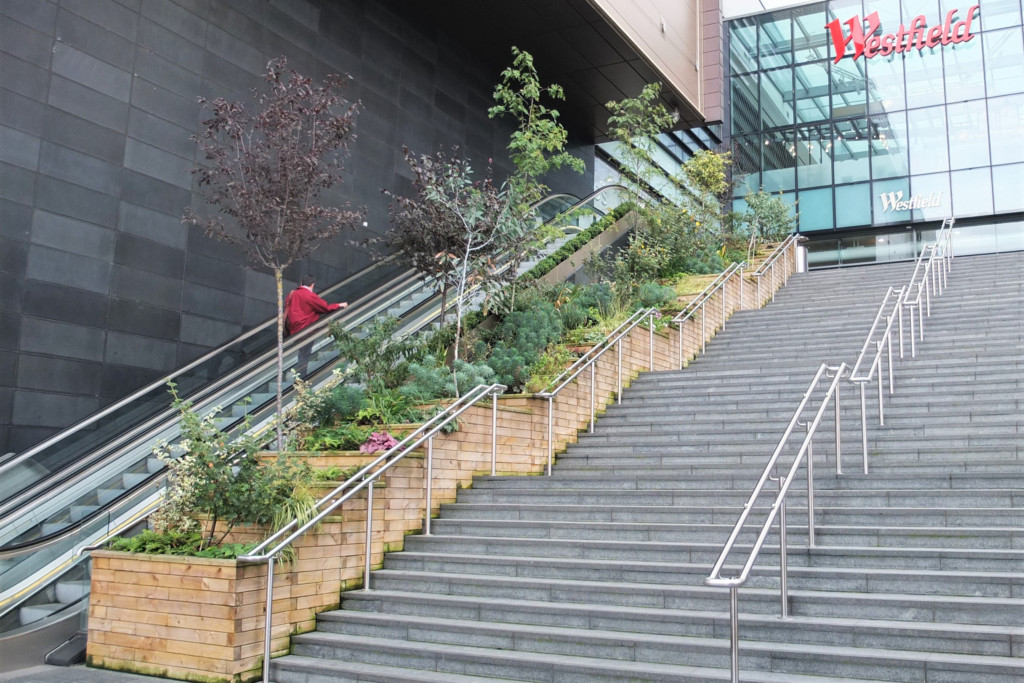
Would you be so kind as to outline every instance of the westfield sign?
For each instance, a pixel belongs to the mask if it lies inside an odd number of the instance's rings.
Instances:
[[[908,200],[904,200],[904,192],[900,191],[879,194],[883,204],[882,212],[897,211],[903,211],[927,208],[937,208],[942,206],[943,191],[933,192],[926,196],[919,194],[912,196]]]
[[[971,24],[981,5],[973,5],[966,11],[964,19],[957,20],[960,9],[951,10],[946,14],[944,22],[928,28],[925,15],[919,15],[912,20],[909,28],[902,24],[896,33],[880,35],[880,20],[877,10],[864,19],[854,16],[842,23],[837,19],[825,24],[831,35],[835,51],[835,64],[840,62],[852,42],[854,61],[862,55],[866,58],[905,53],[917,50],[967,42],[976,37],[971,32]],[[843,24],[850,30],[844,34]]]

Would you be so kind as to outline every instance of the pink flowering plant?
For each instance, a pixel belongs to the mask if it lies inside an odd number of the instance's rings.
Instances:
[[[398,441],[386,431],[380,432],[373,432],[367,441],[360,446],[359,451],[362,453],[372,453],[389,450],[397,445]]]

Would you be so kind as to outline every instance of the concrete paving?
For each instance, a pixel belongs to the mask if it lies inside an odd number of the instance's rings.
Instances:
[[[42,665],[9,673],[0,673],[0,682],[5,683],[153,683],[164,679],[134,674],[88,668],[83,665],[64,667]]]

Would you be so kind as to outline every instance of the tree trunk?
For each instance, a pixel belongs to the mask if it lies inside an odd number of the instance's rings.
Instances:
[[[277,297],[277,364],[276,387],[276,431],[277,449],[280,453],[283,448],[282,410],[283,358],[284,309],[283,302],[283,269],[275,269],[275,274]]]

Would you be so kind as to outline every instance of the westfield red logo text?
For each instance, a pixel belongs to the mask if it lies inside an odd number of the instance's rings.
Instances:
[[[853,60],[863,57],[885,56],[951,44],[967,42],[975,37],[971,32],[971,24],[981,5],[973,5],[966,13],[966,18],[956,21],[959,9],[949,10],[943,23],[929,28],[924,14],[915,17],[908,27],[902,24],[896,33],[879,35],[880,21],[877,10],[863,19],[855,16],[841,23],[837,18],[825,26],[830,32],[835,51],[835,64],[845,56],[848,47],[852,42],[854,51]],[[843,24],[848,27],[849,33],[844,35]]]

